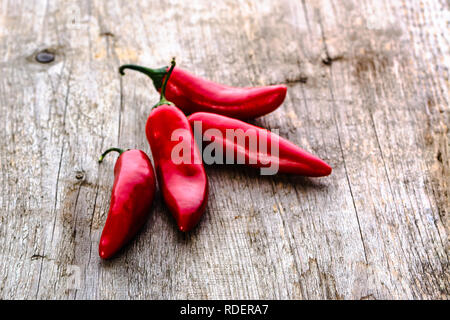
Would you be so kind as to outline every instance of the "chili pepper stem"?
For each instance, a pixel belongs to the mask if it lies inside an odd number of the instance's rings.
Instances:
[[[118,152],[120,156],[124,151],[125,150],[118,148],[110,148],[106,150],[100,157],[98,161],[100,163],[101,163],[106,155],[111,152],[114,151]]]
[[[126,64],[119,67],[119,73],[122,75],[126,74],[124,72],[125,69],[129,69],[141,72],[151,78],[156,89],[159,90],[162,86],[163,79],[167,72],[167,66],[161,68],[155,69],[140,66],[131,64]]]
[[[173,103],[172,103],[166,99],[165,94],[167,83],[169,79],[176,64],[175,59],[175,57],[173,57],[171,62],[171,66],[165,78],[161,88],[161,92],[160,101],[152,108],[155,108],[161,105],[169,104],[167,105],[173,105]]]
[[[141,66],[137,65],[130,64],[126,64],[119,67],[119,72],[122,76],[123,75],[125,74],[124,70],[127,69],[135,70],[143,73],[149,76],[150,77],[157,73],[154,69]]]

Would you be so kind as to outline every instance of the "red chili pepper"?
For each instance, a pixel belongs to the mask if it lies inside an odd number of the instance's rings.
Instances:
[[[151,207],[155,192],[156,182],[153,167],[147,155],[142,150],[129,150],[125,151],[117,148],[110,148],[101,155],[99,162],[102,162],[105,155],[112,151],[116,151],[120,153],[114,168],[114,174],[115,178],[112,191],[110,206],[106,222],[103,229],[99,245],[99,254],[101,258],[106,259],[111,257],[128,242],[137,232],[141,228],[150,212]]]
[[[278,108],[284,100],[287,92],[287,87],[283,85],[277,85],[257,87],[251,87],[239,88],[227,86],[197,77],[177,67],[173,72],[167,85],[166,97],[186,113],[190,113],[202,111],[215,113],[239,119],[250,119],[262,116],[271,112]],[[160,91],[162,84],[168,69],[167,67],[156,69],[152,69],[140,66],[127,64],[120,67],[119,72],[123,75],[125,69],[131,69],[139,71],[145,74],[151,78],[156,89]]]
[[[159,103],[155,105],[146,123],[146,135],[152,151],[158,180],[164,200],[177,222],[179,229],[184,232],[191,230],[199,221],[206,208],[208,192],[208,183],[200,152],[193,136],[188,120],[181,110],[172,103],[166,100],[164,96],[167,79],[163,84],[161,91],[161,98]],[[179,161],[180,159],[175,159],[180,153],[172,154],[181,143],[188,147],[186,154],[181,155],[188,161]],[[172,60],[171,68],[168,73],[168,80],[176,62]],[[179,139],[183,142],[174,139]]]
[[[278,172],[283,173],[296,174],[313,177],[326,176],[330,174],[332,169],[329,165],[322,160],[314,156],[285,139],[265,129],[254,126],[239,120],[215,114],[202,112],[189,115],[188,119],[195,132],[195,122],[201,123],[201,131],[204,140],[211,141],[215,146],[219,146],[225,156],[227,153],[233,155],[234,164],[239,158],[245,160],[245,164],[257,168],[266,168],[274,165],[278,167]],[[243,134],[245,134],[244,138],[239,141],[234,135],[238,129]],[[275,147],[278,143],[278,155],[274,154],[271,147]],[[264,140],[266,144],[266,149],[264,150],[259,147]],[[251,148],[250,141],[255,141],[259,144]]]

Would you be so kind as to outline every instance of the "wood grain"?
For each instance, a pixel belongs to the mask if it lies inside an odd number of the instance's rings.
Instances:
[[[0,298],[5,299],[446,299],[450,298],[449,241],[449,64],[448,1],[381,1],[291,0],[205,1],[162,0],[158,1],[34,1],[0,0],[0,115],[2,119],[0,153]],[[315,179],[288,176],[260,177],[257,172],[236,167],[208,166],[211,191],[207,211],[199,226],[189,234],[180,234],[158,193],[151,217],[138,237],[113,260],[101,262],[96,249],[109,204],[114,157],[108,158],[100,167],[95,159],[107,147],[139,148],[150,154],[144,131],[146,116],[158,97],[147,78],[134,72],[120,78],[116,67],[127,62],[157,67],[165,65],[175,55],[180,66],[213,81],[239,86],[288,83],[288,95],[282,107],[253,123],[272,129],[330,163],[334,169],[330,177]],[[55,53],[55,61],[46,65],[36,62],[35,55],[43,49]]]

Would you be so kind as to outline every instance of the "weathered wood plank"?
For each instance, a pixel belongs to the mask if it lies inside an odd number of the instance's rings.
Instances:
[[[446,1],[289,1],[105,1],[0,1],[0,113],[2,121],[0,219],[0,298],[120,299],[233,298],[304,299],[448,299],[450,287],[448,262],[449,156],[449,38],[445,13],[449,11]],[[175,55],[180,66],[212,80],[238,86],[288,83],[289,91],[283,107],[253,123],[272,129],[329,162],[334,168],[332,176],[319,179],[283,176],[262,177],[256,172],[234,167],[207,167],[211,189],[207,213],[198,227],[188,235],[180,234],[158,194],[145,230],[115,259],[105,262],[98,259],[97,245],[109,205],[114,157],[99,166],[96,160],[101,151],[110,146],[140,148],[150,154],[144,131],[146,117],[158,97],[147,78],[134,72],[120,78],[116,68],[123,63],[138,63],[151,66],[164,66]],[[41,65],[34,60],[36,52],[46,49],[55,53],[55,62]]]

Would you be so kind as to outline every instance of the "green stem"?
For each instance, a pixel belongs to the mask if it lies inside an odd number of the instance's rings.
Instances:
[[[161,93],[160,100],[153,108],[155,108],[161,105],[167,104],[172,105],[174,104],[172,103],[166,99],[165,94],[167,83],[169,79],[176,64],[175,59],[175,57],[173,57],[171,62],[171,66],[166,76],[162,85],[160,93]]]
[[[110,148],[106,150],[100,157],[98,161],[100,163],[102,162],[105,156],[109,153],[113,151],[119,152],[119,156],[120,155],[125,151],[123,149],[117,148]]]
[[[138,71],[150,77],[153,82],[154,86],[158,91],[161,89],[163,80],[165,75],[167,74],[167,66],[161,68],[155,69],[153,69],[141,66],[130,64],[126,64],[119,67],[119,72],[121,75],[125,75],[124,70],[127,69]]]

